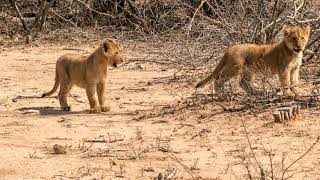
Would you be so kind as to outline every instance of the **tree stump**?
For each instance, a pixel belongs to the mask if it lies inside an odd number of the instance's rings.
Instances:
[[[293,105],[295,106],[285,107],[279,108],[272,112],[272,114],[274,118],[274,122],[281,123],[287,122],[287,121],[296,119],[299,116],[300,112],[300,106],[298,105]]]

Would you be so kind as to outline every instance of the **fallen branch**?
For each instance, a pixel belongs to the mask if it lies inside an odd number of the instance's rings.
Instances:
[[[47,138],[45,139],[52,140],[73,140],[70,138],[62,138],[58,137],[55,137],[51,138]]]
[[[118,139],[115,135],[113,140],[108,132],[108,139],[106,139],[105,140],[104,135],[100,135],[99,137],[92,139],[84,139],[83,142],[99,143],[112,143],[120,141],[123,141],[124,139],[124,137],[119,138]]]
[[[193,179],[199,179],[200,177],[195,173],[191,170],[192,169],[188,167],[184,164],[171,152],[170,152],[169,156],[184,168],[187,172],[192,178]]]

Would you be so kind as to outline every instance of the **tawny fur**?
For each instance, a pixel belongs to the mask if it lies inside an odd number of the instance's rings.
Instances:
[[[297,86],[299,82],[299,71],[302,61],[303,51],[308,41],[310,32],[310,26],[302,27],[290,27],[283,26],[284,38],[280,43],[266,45],[246,44],[242,44],[233,46],[228,49],[215,69],[206,79],[198,83],[196,87],[201,87],[208,83],[209,81],[214,80],[214,88],[219,97],[223,93],[224,83],[234,77],[239,75],[241,76],[240,85],[248,94],[258,94],[259,92],[254,89],[251,81],[255,73],[262,70],[265,72],[278,75],[283,89],[283,95],[290,96],[299,95],[299,90]]]
[[[98,47],[92,54],[87,57],[86,56],[78,55],[71,54],[65,55],[59,58],[56,63],[56,69],[55,82],[54,86],[52,90],[48,92],[43,94],[42,97],[49,96],[53,94],[57,90],[60,84],[60,90],[58,96],[61,108],[64,111],[70,111],[70,107],[67,101],[67,96],[74,85],[81,87],[86,89],[86,91],[90,106],[90,113],[96,113],[105,112],[110,110],[110,106],[106,105],[105,102],[106,80],[107,76],[107,66],[111,66],[115,67],[123,62],[123,58],[117,45],[113,40],[108,39]],[[98,99],[96,98],[96,94],[98,95]]]

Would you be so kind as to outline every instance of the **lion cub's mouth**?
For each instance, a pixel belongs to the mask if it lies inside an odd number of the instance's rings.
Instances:
[[[299,48],[293,48],[293,51],[297,53],[298,53],[303,50]]]
[[[113,63],[113,67],[117,67],[117,64],[115,63]]]

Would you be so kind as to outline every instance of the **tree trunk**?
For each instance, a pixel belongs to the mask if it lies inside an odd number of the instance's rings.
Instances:
[[[12,0],[10,1],[16,12],[22,23],[24,28],[27,32],[28,35],[30,32],[30,31],[29,27],[27,23],[21,14],[20,10],[19,9],[15,0]]]

